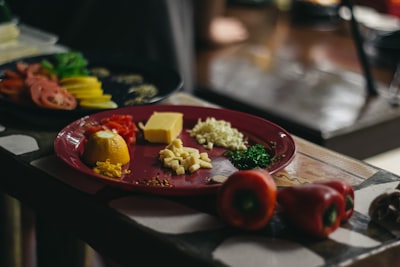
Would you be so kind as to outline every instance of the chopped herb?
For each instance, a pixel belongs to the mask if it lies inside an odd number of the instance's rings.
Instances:
[[[64,52],[62,53],[54,54],[53,61],[45,60],[41,62],[42,67],[57,75],[60,78],[64,78],[74,76],[89,76],[89,70],[87,69],[88,63],[84,56],[79,52]]]
[[[225,155],[230,158],[230,160],[235,167],[241,170],[252,169],[258,167],[262,168],[266,168],[272,163],[274,159],[270,152],[266,148],[260,144],[256,144],[252,146],[250,146],[245,150],[237,150],[233,151],[229,150],[225,152]]]

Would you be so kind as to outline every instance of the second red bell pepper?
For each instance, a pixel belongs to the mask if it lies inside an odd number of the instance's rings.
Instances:
[[[346,222],[352,215],[354,211],[354,190],[353,188],[348,182],[340,180],[325,180],[316,182],[317,183],[325,185],[331,187],[339,192],[344,197],[345,205],[344,209],[345,207],[344,215],[342,219],[342,222]]]
[[[273,216],[275,211],[276,203],[277,187],[272,177],[269,172],[263,169],[253,169],[249,170],[240,170],[230,175],[226,181],[222,184],[217,193],[217,209],[220,216],[226,223],[236,228],[252,231],[261,229],[267,225]]]
[[[339,192],[330,187],[319,184],[302,184],[297,186],[287,187],[279,190],[277,197],[278,202],[284,213],[290,222],[298,229],[305,233],[318,238],[325,238],[339,227],[344,210],[344,198]]]

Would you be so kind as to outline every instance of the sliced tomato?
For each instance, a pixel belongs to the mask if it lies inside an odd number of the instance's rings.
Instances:
[[[71,110],[77,108],[77,100],[69,93],[65,89],[61,87],[56,83],[52,81],[48,80],[43,80],[39,79],[30,87],[30,91],[31,97],[34,103],[39,106],[47,108]]]
[[[58,86],[50,86],[43,89],[40,99],[43,107],[55,109],[59,109],[72,110],[76,108],[77,106],[77,101],[75,97],[68,93],[65,89]]]
[[[64,89],[59,86],[57,76],[42,67],[41,63],[26,63],[21,61],[16,63],[16,70],[6,69],[5,74],[6,78],[0,81],[0,93],[6,96],[11,100],[21,102],[21,101],[28,102],[32,101],[37,105],[41,107],[56,109],[75,109],[77,105],[77,99]]]
[[[30,87],[30,92],[31,98],[34,103],[39,106],[42,106],[41,100],[40,100],[44,84],[43,81],[35,81]]]
[[[20,92],[25,86],[24,80],[19,78],[15,78],[11,79],[5,79],[0,82],[1,86],[6,88],[10,90],[11,91],[15,91]]]
[[[40,64],[38,63],[32,63],[31,65],[30,63],[26,69],[26,77],[29,77],[37,75],[39,73],[40,73],[41,68],[42,68]]]
[[[16,65],[17,71],[21,73],[26,73],[27,67],[28,69],[29,64],[24,62],[17,62]]]
[[[16,72],[9,69],[6,69],[4,72],[7,77],[7,78],[16,79],[21,79],[23,78],[22,75]]]
[[[39,81],[43,81],[44,82],[48,81],[48,79],[46,77],[37,75],[35,76],[27,77],[25,80],[25,84],[29,87],[33,85],[35,83]]]

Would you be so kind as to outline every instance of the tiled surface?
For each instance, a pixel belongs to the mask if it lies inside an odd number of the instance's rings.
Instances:
[[[385,152],[369,158],[365,159],[365,161],[380,168],[387,170],[394,173],[398,175],[400,175],[400,148],[396,148],[396,149]]]

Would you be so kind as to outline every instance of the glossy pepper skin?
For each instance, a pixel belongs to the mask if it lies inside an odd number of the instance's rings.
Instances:
[[[303,184],[281,189],[278,192],[277,199],[279,204],[289,221],[298,229],[307,234],[317,238],[325,238],[339,227],[343,216],[344,206],[344,198],[339,192],[332,188],[325,185],[317,184]]]
[[[266,226],[274,215],[276,205],[277,189],[275,182],[269,172],[263,169],[253,169],[251,170],[240,170],[230,175],[226,181],[222,184],[217,193],[217,210],[221,219],[231,226],[239,229],[251,231],[259,230]]]
[[[346,222],[352,215],[354,211],[354,189],[348,182],[340,180],[323,180],[325,181],[320,181],[316,182],[316,183],[325,185],[331,187],[339,192],[344,198],[345,204],[344,209],[345,207],[344,215],[342,219],[342,223]]]

